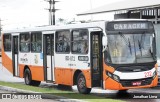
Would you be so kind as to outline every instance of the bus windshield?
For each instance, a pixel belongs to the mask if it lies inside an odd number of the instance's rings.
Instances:
[[[141,34],[125,34],[119,33],[121,34],[109,34],[108,37],[108,52],[110,56],[109,58],[110,58],[111,63],[116,64],[126,64],[141,63],[154,62],[155,60],[155,51],[152,50],[156,50],[153,48],[155,43],[154,44],[153,38],[154,40],[154,34],[145,33]]]

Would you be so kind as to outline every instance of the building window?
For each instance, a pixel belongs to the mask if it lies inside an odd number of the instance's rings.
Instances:
[[[21,33],[20,36],[20,51],[23,52],[29,52],[30,50],[30,34],[28,33]]]
[[[81,30],[73,30],[72,33],[72,53],[85,54],[89,53],[88,52],[88,30],[84,29],[79,29]]]
[[[70,31],[68,30],[64,30],[66,31],[60,31],[56,32],[56,52],[60,52],[65,53],[63,52],[68,53],[70,52]]]
[[[31,51],[34,52],[41,52],[42,50],[42,33],[40,32],[32,32],[31,35]]]
[[[3,41],[4,51],[11,51],[11,34],[5,34],[7,35],[3,35],[3,39],[4,37]]]

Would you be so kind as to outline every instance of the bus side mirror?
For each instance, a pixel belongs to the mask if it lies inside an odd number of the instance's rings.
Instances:
[[[107,48],[107,43],[108,41],[107,36],[103,36],[102,41],[103,49],[103,53]]]
[[[107,39],[108,41],[107,36],[103,36],[102,40],[102,44],[103,46],[107,46]]]

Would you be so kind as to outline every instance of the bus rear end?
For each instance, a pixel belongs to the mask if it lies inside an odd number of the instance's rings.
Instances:
[[[117,21],[107,22],[105,27],[106,33],[106,39],[103,38],[103,43],[105,44],[106,42],[106,45],[104,45],[105,50],[104,51],[104,57],[103,70],[104,68],[103,75],[103,80],[104,88],[106,89],[121,90],[125,90],[135,88],[145,88],[157,86],[158,81],[156,55],[156,48],[155,35],[154,28],[152,22],[147,21],[143,20],[133,20],[129,21]]]

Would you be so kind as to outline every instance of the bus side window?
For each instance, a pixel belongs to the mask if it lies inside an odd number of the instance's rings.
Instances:
[[[88,31],[86,29],[82,29],[80,30],[73,30],[72,35],[72,51],[73,53],[86,54],[88,53]]]
[[[29,33],[21,33],[20,36],[20,51],[23,52],[29,52],[30,50],[30,37]]]
[[[56,32],[56,52],[62,52],[69,53],[70,51],[70,31],[68,30],[64,30],[66,31],[60,31]]]
[[[4,50],[7,51],[11,51],[11,34],[5,34],[7,35],[3,35],[3,39],[4,37],[3,42]]]
[[[41,52],[42,50],[42,33],[40,32],[32,32],[31,35],[31,51],[34,52]]]

